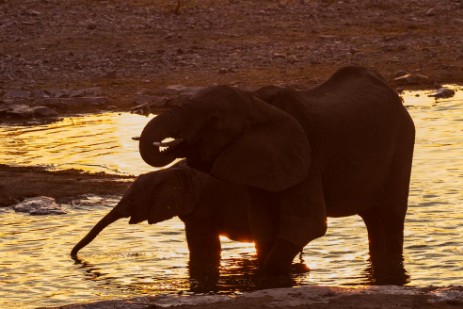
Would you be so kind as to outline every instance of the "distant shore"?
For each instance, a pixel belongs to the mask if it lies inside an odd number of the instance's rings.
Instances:
[[[44,117],[82,112],[95,112],[103,110],[123,111],[148,102],[156,104],[183,87],[202,87],[214,84],[229,84],[249,89],[272,84],[301,88],[310,88],[324,81],[339,68],[348,65],[361,65],[377,70],[396,88],[431,88],[450,83],[463,84],[463,5],[461,1],[446,1],[437,3],[431,0],[413,1],[390,0],[386,1],[309,1],[305,0],[241,1],[184,0],[179,14],[173,14],[177,1],[142,0],[131,3],[120,1],[99,1],[77,0],[72,6],[60,1],[0,3],[1,36],[0,45],[0,123],[12,117]]]

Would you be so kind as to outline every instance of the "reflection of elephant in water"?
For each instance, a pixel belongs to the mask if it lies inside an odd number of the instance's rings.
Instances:
[[[175,159],[185,157],[188,165],[223,181],[243,185],[247,188],[250,198],[248,217],[259,256],[264,259],[263,269],[272,272],[285,272],[297,253],[309,242],[325,233],[327,216],[346,216],[359,214],[367,225],[371,255],[402,256],[404,219],[406,212],[414,142],[414,125],[400,98],[378,74],[361,67],[346,67],[335,73],[327,82],[309,91],[300,92],[276,87],[267,87],[255,92],[247,92],[226,86],[209,87],[190,98],[180,107],[160,115],[149,122],[141,134],[139,147],[142,158],[149,164],[159,167],[167,165]],[[272,216],[271,204],[278,209],[278,221]]]
[[[147,220],[151,224],[166,220],[178,215],[185,224],[188,247],[190,252],[190,264],[217,264],[220,258],[220,244],[219,235],[224,235],[233,240],[239,241],[252,242],[253,240],[246,218],[248,203],[247,193],[242,186],[230,184],[215,179],[184,164],[180,164],[167,169],[140,175],[135,182],[131,185],[118,204],[104,217],[93,228],[72,250],[71,255],[76,258],[78,251],[94,239],[106,226],[121,218],[130,217],[129,223],[134,224]]]

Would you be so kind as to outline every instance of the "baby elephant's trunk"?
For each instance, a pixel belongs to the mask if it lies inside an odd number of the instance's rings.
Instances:
[[[75,245],[71,252],[71,256],[73,259],[77,259],[77,255],[78,251],[87,245],[105,228],[112,223],[119,219],[123,217],[120,213],[115,212],[114,209],[111,211],[100,220],[90,231],[86,236]]]

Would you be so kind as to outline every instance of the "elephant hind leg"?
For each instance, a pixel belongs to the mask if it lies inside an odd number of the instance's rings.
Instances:
[[[408,276],[403,265],[403,257],[402,253],[403,243],[403,228],[404,216],[399,216],[387,212],[383,212],[382,209],[374,208],[364,213],[360,214],[367,226],[369,242],[370,259],[371,265],[368,270],[371,276],[370,279],[372,283],[381,284],[403,284],[407,282]]]
[[[403,246],[403,233],[405,216],[380,208],[374,208],[360,214],[367,228],[368,234],[370,256],[373,258],[389,258],[393,256],[402,256]]]
[[[409,186],[411,169],[411,155],[409,156],[396,156],[392,165],[390,176],[384,191],[384,194],[376,207],[372,208],[365,212],[360,214],[366,225],[368,232],[370,248],[370,253],[372,256],[385,255],[402,255],[404,238],[404,224],[408,203]]]
[[[387,179],[383,193],[376,207],[371,209],[364,213],[360,214],[366,224],[368,231],[370,243],[370,253],[374,253],[402,256],[404,237],[404,224],[408,203],[408,198],[414,146],[415,130],[409,114],[404,112],[400,132],[397,138],[396,148],[392,160],[388,179]]]

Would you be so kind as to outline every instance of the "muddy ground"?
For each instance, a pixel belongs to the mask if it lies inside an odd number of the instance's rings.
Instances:
[[[386,1],[368,0],[346,1],[316,0],[233,0],[223,1],[201,0],[184,0],[178,14],[173,13],[178,1],[144,0],[123,1],[119,0],[94,1],[86,0],[65,1],[59,0],[0,0],[0,124],[15,122],[27,123],[41,117],[59,117],[67,114],[99,112],[103,110],[128,111],[141,104],[163,102],[163,98],[176,95],[179,89],[217,84],[229,84],[247,88],[255,88],[269,84],[286,85],[297,88],[308,88],[324,81],[338,68],[351,64],[366,66],[378,70],[395,89],[433,88],[446,83],[463,83],[463,2],[459,0],[390,0]],[[27,197],[45,194],[64,201],[81,194],[121,194],[131,178],[104,174],[87,174],[77,171],[50,172],[38,167],[11,167],[0,164],[0,206],[8,206]],[[348,308],[341,303],[335,308]]]

